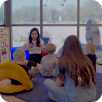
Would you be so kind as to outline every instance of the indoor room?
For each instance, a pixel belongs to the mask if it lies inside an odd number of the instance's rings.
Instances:
[[[102,90],[102,32],[102,0],[0,0],[0,98],[0,102],[102,102],[102,101],[97,101],[101,98]]]

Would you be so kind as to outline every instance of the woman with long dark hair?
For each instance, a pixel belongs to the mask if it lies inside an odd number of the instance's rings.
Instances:
[[[51,97],[49,98],[53,97],[57,102],[93,102],[96,96],[96,92],[95,85],[96,84],[95,77],[95,69],[94,69],[92,64],[89,58],[83,54],[80,43],[76,36],[72,35],[65,40],[61,57],[60,57],[58,62],[59,74],[56,82],[52,80],[49,79],[45,81],[45,84],[49,91]],[[64,77],[64,81],[60,80]],[[65,86],[62,86],[63,85]]]
[[[41,52],[42,48],[42,44],[40,38],[39,30],[36,28],[32,28],[29,35],[29,40],[27,44],[26,43],[25,48],[29,50],[30,54],[28,64],[28,66],[30,69],[33,64],[34,66],[38,63],[40,63],[42,57]]]
[[[36,28],[32,28],[34,29],[31,29],[29,37],[29,44],[33,45],[31,46],[36,46],[40,47],[41,43],[40,45],[40,37],[39,30]]]

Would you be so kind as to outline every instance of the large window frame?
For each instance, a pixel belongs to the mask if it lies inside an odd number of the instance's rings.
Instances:
[[[4,19],[5,15],[5,4],[1,5],[3,6],[3,13],[2,18],[3,16],[3,21],[4,22],[0,23],[0,27],[4,27],[5,25],[5,17]]]
[[[11,21],[12,17],[11,18],[12,13],[11,10],[12,12],[12,0],[8,0],[7,2],[9,2],[7,4],[9,5],[5,5],[8,7],[5,7],[6,11],[5,9],[6,12],[5,13],[7,17],[6,18],[6,23],[5,24],[10,27],[10,29],[11,35],[10,33],[11,37],[10,35],[11,40],[10,38],[11,42],[10,40],[11,44],[11,48],[13,46],[12,43],[12,27],[18,27],[23,26],[21,27],[28,26],[39,26],[40,28],[40,33],[43,38],[43,29],[44,27],[48,27],[49,25],[49,27],[54,26],[52,27],[56,26],[55,27],[59,26],[63,26],[67,27],[65,26],[69,27],[72,26],[77,27],[77,37],[80,38],[80,27],[86,27],[86,24],[80,24],[80,1],[82,0],[77,0],[77,23],[75,24],[43,24],[43,0],[40,0],[40,24],[12,24],[12,19]],[[95,26],[102,27],[102,24],[91,24],[91,26]],[[7,18],[8,17],[10,18]]]

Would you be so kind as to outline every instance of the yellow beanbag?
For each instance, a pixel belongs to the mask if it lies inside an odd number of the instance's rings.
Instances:
[[[8,93],[8,94],[10,93],[14,93],[26,90],[28,90],[32,89],[33,85],[31,81],[32,80],[30,80],[28,75],[22,67],[15,63],[8,62],[6,63],[0,64],[0,80],[11,79],[13,79],[18,81],[22,84],[18,85],[16,85],[10,84],[6,86],[0,85],[0,92],[4,93]]]

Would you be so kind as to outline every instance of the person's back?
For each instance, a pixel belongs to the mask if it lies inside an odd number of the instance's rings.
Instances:
[[[51,76],[55,76],[56,73],[55,72],[56,67],[57,59],[56,55],[54,53],[56,49],[55,45],[50,43],[46,46],[46,47],[48,51],[48,55],[44,56],[41,61],[41,63],[42,67],[40,71],[43,76],[49,76],[47,77]]]
[[[76,87],[73,79],[71,78],[69,78],[71,77],[66,74],[65,76],[65,80],[64,85],[66,96],[65,95],[65,100],[69,100],[69,99],[73,102],[91,102],[89,101],[93,102],[95,100],[96,96],[96,88],[94,84],[93,83],[92,84],[90,80],[90,87],[79,87],[81,86]]]
[[[74,36],[71,36],[67,38],[65,42],[63,47],[63,51],[62,55],[59,60],[59,65],[62,69],[61,70],[65,70],[64,76],[65,74],[65,79],[64,84],[65,90],[67,97],[71,98],[69,99],[75,102],[85,102],[92,101],[94,100],[96,96],[95,79],[95,69],[94,69],[92,64],[89,58],[83,54],[79,40]],[[64,72],[64,71],[61,71],[63,72]]]
[[[54,54],[50,54],[48,55],[43,57],[41,62],[42,66],[42,69],[41,74],[45,76],[55,76],[55,75],[54,71],[56,67],[57,59],[55,55]]]
[[[94,69],[92,64],[89,58],[83,54],[79,40],[74,36],[70,36],[65,40],[64,44],[62,54],[58,61],[59,73],[58,77],[56,82],[49,80],[45,81],[45,84],[49,90],[52,95],[56,98],[57,102],[93,102],[96,97],[95,78],[95,69]],[[64,76],[63,84],[62,85],[62,81],[60,81],[60,77],[61,77]],[[64,89],[62,89],[62,86],[64,83]]]

